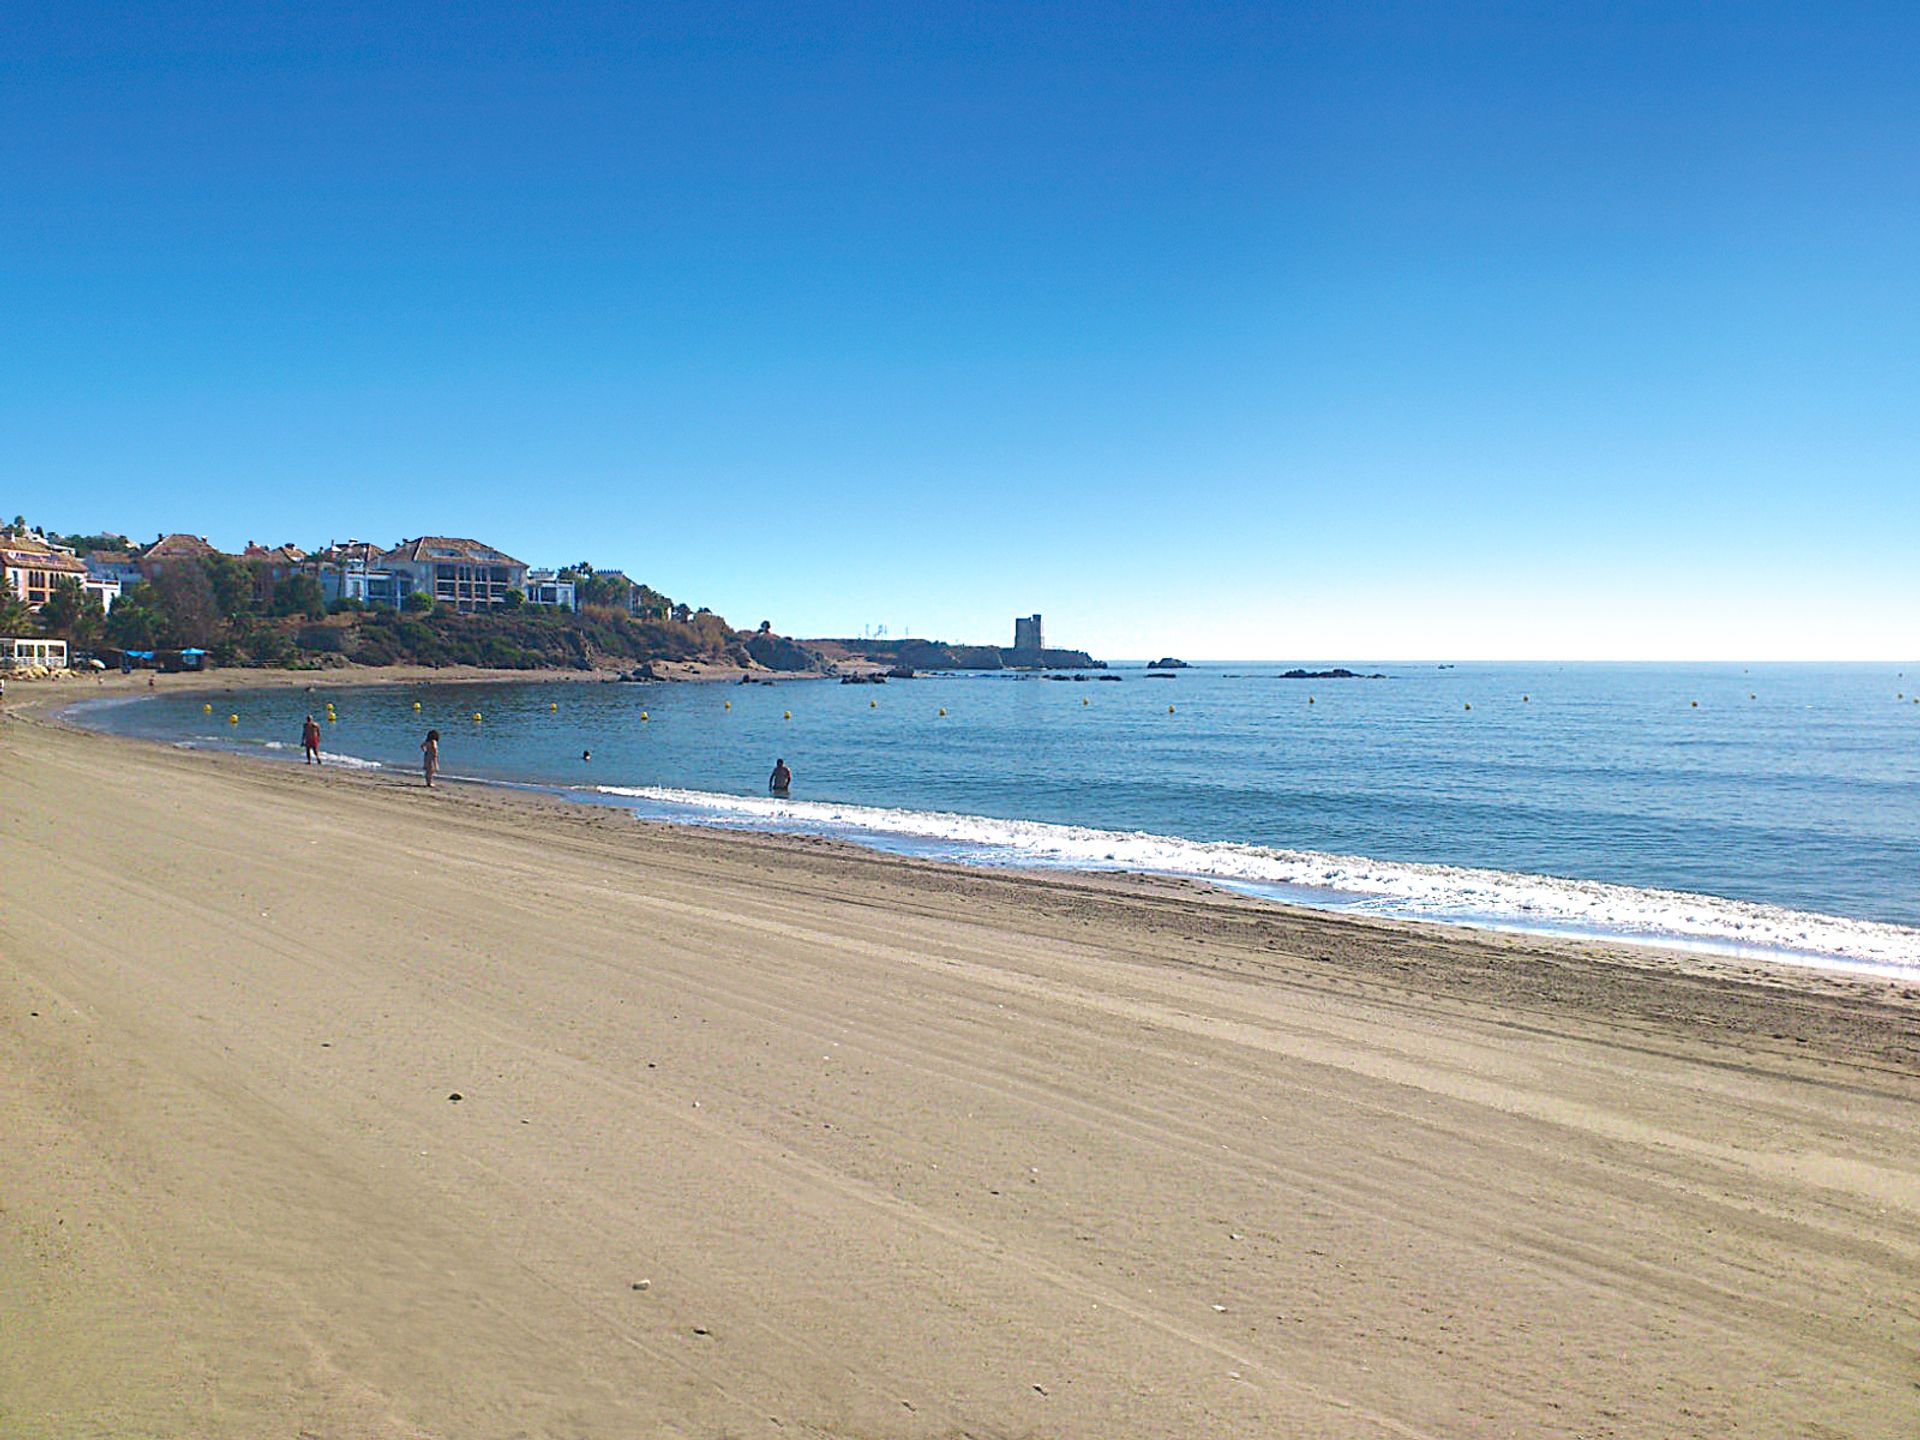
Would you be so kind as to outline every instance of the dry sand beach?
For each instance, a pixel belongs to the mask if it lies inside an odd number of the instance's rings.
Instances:
[[[1917,1436],[1920,1424],[1920,996],[1885,981],[1316,916],[1167,884],[967,871],[803,841],[664,828],[532,796],[242,761],[77,733],[13,713],[0,728],[0,1435],[39,1437],[483,1437]]]

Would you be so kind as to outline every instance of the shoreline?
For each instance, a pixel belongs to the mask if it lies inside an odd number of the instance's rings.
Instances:
[[[435,684],[529,683],[580,684],[739,684],[744,676],[759,684],[837,678],[831,675],[747,670],[704,662],[660,661],[647,662],[662,672],[655,681],[625,681],[623,668],[500,669],[468,666],[331,666],[308,670],[242,667],[218,668],[195,672],[66,672],[59,678],[17,679],[7,697],[6,708],[32,712],[61,697],[86,698],[82,693],[146,695],[149,676],[157,680],[153,691],[183,693],[242,693],[250,691],[305,689],[315,690]]]
[[[434,793],[489,817],[512,818],[516,810],[600,827],[609,822],[665,832],[689,842],[766,847],[779,856],[820,854],[949,879],[1002,877],[1014,883],[1165,901],[1170,897],[1259,915],[1269,914],[1303,926],[1325,924],[1391,940],[1460,943],[1574,964],[1591,963],[1649,974],[1720,980],[1797,993],[1805,981],[1853,985],[1869,996],[1891,993],[1920,1005],[1920,980],[1845,961],[1745,953],[1650,939],[1596,937],[1490,924],[1357,913],[1278,898],[1211,877],[1069,866],[971,863],[887,848],[831,834],[729,826],[645,815],[619,804],[587,799],[557,785],[455,776],[443,772]],[[403,792],[424,788],[415,769],[332,764],[310,770],[296,761],[91,729],[56,713],[23,711],[16,716],[22,722],[99,741],[240,770],[293,771],[301,784],[344,785]],[[463,678],[472,684],[499,679],[493,672],[473,672]],[[398,678],[393,683],[419,683],[418,677]]]
[[[1738,965],[1762,972],[1779,967],[1809,969],[1920,989],[1920,968],[1908,960],[1874,958],[1870,950],[1851,953],[1740,939],[1733,935],[1638,932],[1627,926],[1584,925],[1575,919],[1529,921],[1520,912],[1449,915],[1420,914],[1416,907],[1397,915],[1372,914],[1336,897],[1321,903],[1289,893],[1315,886],[1182,869],[998,854],[982,841],[979,855],[935,860],[969,869],[1007,870],[1034,875],[1116,876],[1122,879],[1184,884],[1258,904],[1374,923],[1438,928],[1441,932],[1510,937],[1556,944],[1655,952],[1671,963],[1684,957],[1705,965]],[[538,791],[575,806],[624,809],[639,821],[721,833],[759,833],[822,839],[885,856],[929,860],[911,829],[896,833],[844,820],[841,836],[801,816],[814,809],[879,817],[897,814],[918,822],[940,819],[946,812],[898,812],[839,801],[791,802],[795,816],[786,823],[753,820],[754,798],[725,793],[685,792],[688,796],[721,803],[720,810],[674,813],[673,803],[643,804],[646,787],[592,786],[583,788],[538,782],[448,778],[448,782],[500,787],[519,793]],[[1833,942],[1860,947],[1895,943],[1875,936],[1881,928],[1905,934],[1903,927],[1838,915],[1795,911],[1770,903],[1460,866],[1409,864],[1401,868],[1492,880],[1582,887],[1614,897],[1653,898],[1680,905],[1725,906],[1740,925],[1802,923],[1865,927],[1860,936]],[[51,723],[89,730],[65,712],[94,698],[137,700],[151,696],[137,674],[98,697],[61,686],[40,686],[39,703],[13,706],[23,716],[42,714]],[[454,672],[395,667],[383,684],[478,683],[540,684],[525,672],[464,669]],[[297,672],[238,672],[261,677],[253,684],[226,688],[196,683],[170,686],[182,695],[296,688]],[[268,755],[237,755],[223,747],[154,740],[142,742],[237,758],[263,761]],[[1123,844],[1131,838],[1157,839],[1204,850],[1209,847],[1174,836],[1144,837],[1097,832],[1105,841]],[[1399,866],[1365,857],[1325,855],[1320,861],[1348,864]],[[984,816],[952,814],[949,821],[1013,825]],[[1035,831],[1079,832],[1043,822],[1016,822]],[[358,678],[328,686],[306,685],[310,691],[362,687]],[[554,679],[593,680],[586,672],[555,672]],[[395,777],[409,771],[379,766]]]
[[[385,772],[307,772],[12,717],[0,729],[0,820],[11,880],[0,918],[0,1123],[16,1141],[0,1182],[0,1413],[23,1440],[92,1433],[249,1440],[260,1434],[814,1436],[1513,1435],[1806,1434],[1811,1419],[1865,1440],[1908,1434],[1920,1316],[1904,1278],[1920,1267],[1920,996],[1881,981],[1325,915],[1156,880],[975,870],[812,840],[645,824],[537,794],[455,785],[429,792]]]

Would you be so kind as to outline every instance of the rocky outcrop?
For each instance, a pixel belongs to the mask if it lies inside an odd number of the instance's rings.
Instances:
[[[819,658],[814,652],[795,640],[763,631],[747,638],[743,643],[746,651],[752,660],[769,670],[791,673],[815,669]]]
[[[1187,662],[1173,657],[1163,657],[1148,664],[1147,669],[1160,671],[1177,670],[1191,668]]]
[[[916,639],[898,640],[841,639],[804,641],[809,650],[835,661],[856,658],[910,671],[1031,669],[1104,669],[1106,665],[1082,651],[1061,649],[1021,650]]]

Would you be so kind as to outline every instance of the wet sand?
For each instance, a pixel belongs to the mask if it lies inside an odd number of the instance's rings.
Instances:
[[[677,830],[531,796],[254,762],[72,732],[14,714],[0,728],[0,1433],[9,1437],[1008,1436],[1915,1436],[1920,1426],[1920,995],[1850,976],[1327,917],[1165,883],[969,871],[798,839]]]

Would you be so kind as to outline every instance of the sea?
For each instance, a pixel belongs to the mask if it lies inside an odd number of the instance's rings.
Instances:
[[[421,737],[438,728],[446,778],[545,789],[652,821],[831,836],[883,850],[975,865],[1177,875],[1333,911],[1698,950],[1920,980],[1920,666],[1347,663],[1206,663],[1168,673],[1120,663],[1105,671],[945,673],[869,686],[812,678],[771,684],[527,682],[207,692],[165,678],[155,696],[82,702],[68,713],[78,723],[122,734],[297,763],[304,715],[321,721],[326,759],[343,766],[417,772]],[[795,772],[790,797],[770,796],[766,778],[778,758]],[[1364,678],[1288,678],[1297,669],[1349,668]]]

